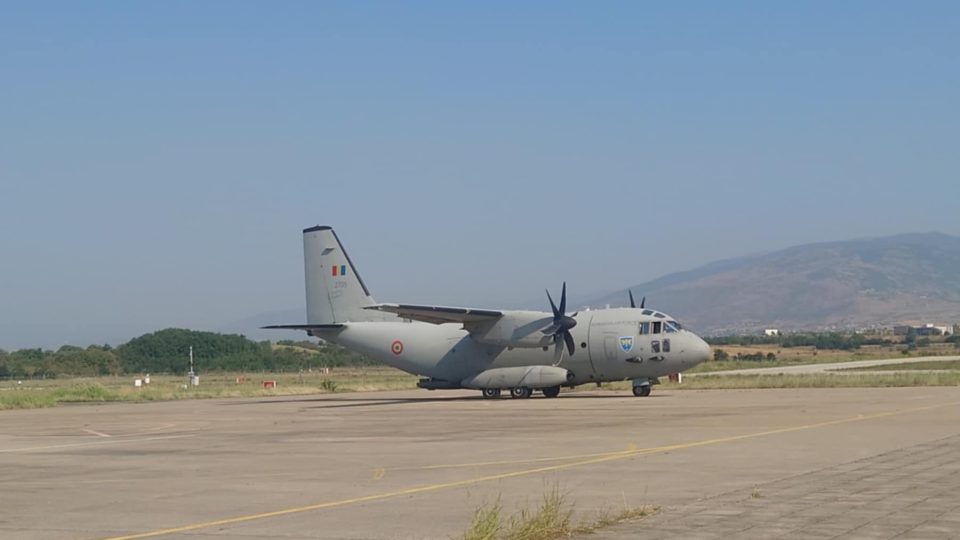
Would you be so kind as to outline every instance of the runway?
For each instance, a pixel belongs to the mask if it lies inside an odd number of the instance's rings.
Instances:
[[[84,405],[0,413],[0,537],[36,539],[111,538],[376,538],[450,538],[463,532],[478,505],[500,499],[506,510],[535,504],[547,488],[559,486],[581,515],[646,503],[662,507],[658,516],[603,532],[595,537],[715,537],[727,535],[770,537],[808,531],[822,519],[809,509],[858,487],[857,480],[838,484],[832,471],[885,470],[934,463],[938,467],[896,477],[902,488],[931,486],[932,472],[942,471],[936,506],[923,511],[925,498],[909,497],[902,503],[912,509],[896,532],[960,532],[950,518],[959,506],[960,480],[949,457],[960,435],[960,389],[931,388],[656,391],[649,399],[613,392],[580,392],[551,399],[482,401],[474,392],[400,392],[131,404]],[[832,535],[887,537],[883,531],[840,520],[828,532]],[[711,511],[727,509],[725,525],[711,528]],[[896,511],[897,498],[886,497],[883,512]],[[747,503],[753,513],[731,509]]]

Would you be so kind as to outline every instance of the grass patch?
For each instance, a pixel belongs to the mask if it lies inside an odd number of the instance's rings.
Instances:
[[[905,356],[940,356],[957,354],[957,349],[950,344],[935,344],[911,350],[888,346],[866,346],[850,351],[834,349],[819,350],[814,347],[802,347],[784,348],[773,345],[738,346],[734,345],[712,345],[712,351],[723,350],[732,357],[728,360],[704,362],[684,373],[702,373],[746,369],[781,367],[827,363],[836,363],[863,360],[887,359]],[[748,355],[757,353],[764,354],[773,353],[777,360],[737,360],[733,358],[736,354]]]
[[[152,376],[151,384],[136,388],[133,384],[134,376],[114,377],[110,376],[79,379],[24,380],[22,385],[15,381],[0,382],[0,410],[51,407],[61,403],[104,402],[139,402],[215,398],[275,396],[408,389],[416,388],[417,377],[393,369],[372,367],[368,368],[341,368],[328,375],[316,373],[269,373],[239,374],[235,373],[201,374],[201,383],[199,387],[187,386],[186,376]],[[262,381],[276,381],[276,388],[263,389]]]
[[[918,373],[888,373],[841,374],[835,373],[800,374],[738,375],[700,375],[696,377],[685,378],[682,384],[664,382],[661,388],[678,389],[740,389],[763,388],[837,388],[860,387],[901,387],[924,386],[960,386],[960,372],[949,373],[916,372]]]
[[[603,511],[596,518],[582,522],[575,522],[573,505],[567,502],[565,497],[556,486],[545,492],[539,505],[532,509],[522,509],[509,516],[505,516],[500,501],[482,506],[475,511],[470,525],[465,533],[460,537],[464,540],[551,540],[571,537],[576,534],[586,534],[627,521],[643,518],[656,513],[657,508],[648,506],[636,507],[625,507],[622,511],[616,512]]]
[[[892,364],[886,365],[844,369],[841,371],[906,371],[929,370],[960,370],[960,360],[948,360],[943,361],[936,361]]]

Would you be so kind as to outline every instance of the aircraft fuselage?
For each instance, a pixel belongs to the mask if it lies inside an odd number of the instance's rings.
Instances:
[[[320,336],[325,339],[380,360],[389,365],[413,374],[453,383],[489,369],[508,367],[557,364],[573,373],[568,385],[642,378],[653,378],[684,371],[707,359],[709,348],[699,337],[686,330],[666,330],[664,315],[643,315],[639,309],[622,308],[580,312],[576,317],[578,325],[571,330],[577,347],[573,356],[564,353],[558,364],[552,347],[510,347],[477,342],[460,324],[434,324],[418,322],[352,322],[334,334]],[[659,324],[659,333],[641,333],[643,322]]]

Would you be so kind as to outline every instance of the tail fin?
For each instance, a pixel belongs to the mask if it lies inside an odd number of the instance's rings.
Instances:
[[[303,230],[307,318],[308,325],[336,324],[353,321],[385,320],[382,313],[363,309],[364,307],[375,305],[374,301],[339,240],[334,230],[328,226],[316,226]]]

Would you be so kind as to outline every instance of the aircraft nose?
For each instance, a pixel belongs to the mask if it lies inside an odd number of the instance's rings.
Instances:
[[[691,348],[691,356],[694,363],[697,364],[707,361],[710,357],[710,347],[701,337],[693,335],[693,344]]]

